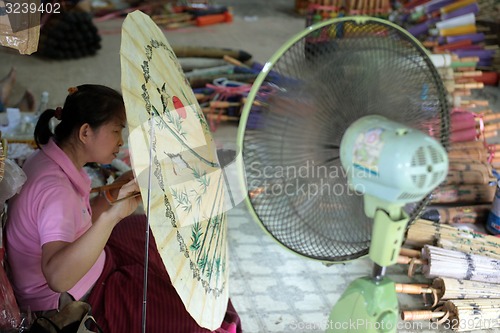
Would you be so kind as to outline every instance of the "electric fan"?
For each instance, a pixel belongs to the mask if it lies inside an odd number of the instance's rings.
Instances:
[[[370,17],[346,17],[319,23],[306,29],[284,44],[265,65],[253,86],[243,110],[238,131],[238,145],[242,154],[241,177],[248,194],[246,200],[251,214],[274,239],[291,251],[308,258],[328,263],[348,261],[368,254],[374,265],[373,276],[358,279],[351,284],[332,311],[331,319],[338,331],[351,332],[349,322],[366,323],[352,331],[373,332],[392,332],[396,330],[398,305],[393,283],[385,277],[385,268],[395,263],[408,224],[418,217],[430,198],[430,192],[446,178],[448,161],[445,148],[448,142],[449,118],[446,90],[426,50],[408,33],[390,22]]]

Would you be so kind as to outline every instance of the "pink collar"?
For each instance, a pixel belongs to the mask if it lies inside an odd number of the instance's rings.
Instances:
[[[91,181],[84,169],[78,170],[68,156],[64,152],[55,142],[52,137],[47,144],[42,147],[43,153],[55,162],[62,170],[67,176],[71,182],[82,196],[85,196],[89,194],[91,187]]]

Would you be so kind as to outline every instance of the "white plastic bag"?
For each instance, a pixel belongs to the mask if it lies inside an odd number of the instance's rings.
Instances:
[[[16,163],[9,159],[5,159],[4,174],[3,180],[0,183],[0,209],[2,209],[6,201],[19,192],[22,186],[26,181],[27,178],[24,172]]]

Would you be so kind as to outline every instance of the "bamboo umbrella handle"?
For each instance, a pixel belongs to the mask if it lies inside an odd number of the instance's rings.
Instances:
[[[197,101],[201,102],[199,101],[203,101],[209,98],[209,96],[201,93],[196,93],[194,94],[197,100]]]
[[[425,260],[399,255],[397,261],[398,264],[409,264],[408,271],[408,276],[411,277],[413,276],[416,270],[418,264],[419,265],[424,265],[428,262]]]
[[[484,125],[484,132],[495,131],[500,129],[500,123],[489,123]]]
[[[467,71],[465,72],[454,72],[453,74],[455,78],[467,77],[471,77],[480,76],[482,75],[482,71]]]
[[[411,264],[412,262],[415,264],[422,265],[427,264],[427,261],[418,258],[399,255],[397,261],[398,264]]]
[[[455,84],[455,89],[480,89],[484,88],[484,83],[480,82],[471,82],[467,83],[463,83]]]
[[[238,117],[234,116],[230,116],[219,114],[214,114],[208,113],[204,115],[210,120],[223,121],[238,121],[241,119]]]
[[[396,283],[395,286],[396,292],[400,293],[409,294],[414,294],[416,295],[426,293],[432,293],[432,288],[429,288],[429,285],[409,284]]]
[[[471,57],[461,57],[452,58],[452,61],[461,62],[477,62],[481,59],[478,57],[471,56]]]
[[[397,263],[400,264],[408,264],[410,262],[411,258],[411,257],[400,255],[399,255],[397,259]]]
[[[488,122],[495,121],[500,119],[500,114],[496,113],[493,113],[489,114],[484,114],[483,113],[482,118],[484,122]],[[483,110],[482,112],[484,112]]]
[[[476,106],[482,106],[486,107],[489,106],[489,101],[485,100],[462,100],[461,99],[460,104],[464,106],[468,105],[469,106],[473,105]]]
[[[266,103],[265,103],[261,101],[254,100],[252,104],[252,105],[259,106],[266,106]],[[243,97],[245,98],[242,98],[242,102],[245,103],[247,102],[247,98]]]
[[[429,305],[433,307],[436,306],[439,300],[438,295],[439,290],[428,285],[410,284],[395,284],[395,288],[397,293],[411,294],[415,295],[422,294],[424,302],[427,307]],[[430,303],[428,302],[427,295],[432,295],[432,302]]]
[[[419,258],[421,257],[421,253],[420,250],[416,250],[407,248],[401,248],[400,251],[400,255],[415,258]]]
[[[486,139],[491,138],[498,136],[498,131],[494,130],[492,131],[486,131],[483,133],[483,137]]]
[[[241,106],[241,103],[236,102],[218,101],[211,101],[209,104],[211,108],[227,108],[232,107]]]
[[[236,66],[249,68],[249,66],[234,58],[228,55],[224,55],[223,58],[223,60],[231,64]]]
[[[455,97],[469,96],[471,95],[471,91],[469,90],[456,90],[452,92],[452,95]]]
[[[401,317],[403,321],[418,321],[435,319],[443,317],[447,314],[447,312],[441,311],[434,312],[430,310],[416,310],[412,311],[403,311]]]

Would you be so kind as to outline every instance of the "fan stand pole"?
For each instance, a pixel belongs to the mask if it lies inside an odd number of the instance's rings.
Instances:
[[[378,265],[379,264],[374,263],[373,271],[372,275],[375,280],[382,280],[386,273],[386,271],[387,267]]]
[[[149,157],[148,184],[147,209],[147,220],[145,234],[145,247],[144,270],[143,295],[142,314],[142,333],[146,333],[147,302],[148,275],[149,251],[149,246],[150,234],[149,236],[150,221],[151,203],[151,186],[152,176],[153,154],[154,125],[154,114],[152,114],[150,120],[150,128]]]
[[[327,326],[327,333],[344,333],[353,332],[376,333],[397,333],[398,314],[399,310],[397,295],[394,282],[385,277],[386,267],[396,263],[409,218],[400,205],[388,203],[365,194],[365,212],[367,216],[375,218],[369,255],[374,264],[372,276],[359,278],[353,281],[342,295],[332,310]]]

